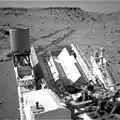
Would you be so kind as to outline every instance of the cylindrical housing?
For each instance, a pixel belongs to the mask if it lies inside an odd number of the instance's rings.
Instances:
[[[9,29],[10,36],[10,40],[11,48],[12,52],[19,55],[29,54],[30,49],[30,45],[29,32],[29,28],[13,28]]]

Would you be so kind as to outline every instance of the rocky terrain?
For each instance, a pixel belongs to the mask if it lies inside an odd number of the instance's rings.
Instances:
[[[14,94],[15,98],[13,99],[18,99],[15,91],[10,84],[13,84],[15,87],[15,79],[9,76],[14,76],[13,72],[11,71],[12,67],[10,63],[11,63],[11,56],[9,36],[9,28],[13,27],[17,27],[21,26],[30,28],[30,37],[31,45],[33,45],[36,49],[37,53],[39,54],[40,49],[40,45],[47,45],[46,49],[49,45],[68,44],[74,43],[79,45],[80,47],[83,51],[87,58],[90,54],[90,50],[92,53],[96,47],[102,46],[105,47],[106,51],[106,57],[108,61],[111,65],[116,78],[119,82],[120,74],[120,20],[120,11],[116,11],[115,13],[98,13],[85,11],[80,8],[72,7],[50,7],[48,8],[33,8],[29,9],[25,8],[0,8],[0,68],[2,71],[0,74],[1,78],[0,83],[0,90],[4,90],[5,94],[4,100],[5,102],[4,107],[5,109],[2,115],[2,116],[9,115],[6,117],[10,117],[13,116],[14,112],[10,112],[7,110],[11,110],[8,107],[10,104],[15,102],[17,104],[14,100],[7,97],[10,94]],[[6,89],[6,84],[8,85]],[[8,91],[13,91],[9,93]],[[6,102],[8,106],[6,107]],[[15,106],[13,111],[15,111]],[[7,92],[5,91],[7,88]]]
[[[102,13],[88,12],[76,7],[51,7],[47,8],[34,8],[30,9],[24,8],[0,8],[0,55],[1,53],[0,60],[1,62],[6,61],[11,59],[9,35],[9,28],[13,27],[17,27],[21,26],[30,28],[30,36],[31,44],[33,44],[36,49],[39,45],[56,44],[61,44],[76,43],[80,45],[92,45],[103,46],[108,47],[112,49],[115,48],[116,54],[119,52],[120,36],[120,11],[116,11],[115,13]]]

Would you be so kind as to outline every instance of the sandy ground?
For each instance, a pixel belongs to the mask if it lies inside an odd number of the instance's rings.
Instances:
[[[0,10],[0,61],[5,61],[0,63],[0,101],[4,101],[3,102],[2,106],[0,106],[0,120],[2,120],[6,118],[18,118],[19,116],[18,107],[18,103],[17,86],[13,70],[12,60],[10,62],[6,56],[6,54],[8,54],[10,49],[8,29],[13,26],[17,27],[18,26],[26,26],[30,28],[30,36],[31,44],[36,48],[38,48],[40,44],[41,45],[54,44],[54,45],[59,44],[72,44],[70,43],[78,44],[86,56],[87,57],[89,57],[89,51],[93,52],[94,50],[100,46],[101,46],[105,47],[106,51],[106,57],[113,69],[113,71],[117,81],[119,82],[120,78],[120,23],[118,17],[116,22],[116,17],[119,16],[119,13],[108,15],[101,15],[101,18],[97,21],[93,21],[90,17],[86,18],[88,15],[88,13],[81,10],[79,15],[86,20],[82,20],[82,22],[78,21],[77,17],[74,17],[77,13],[72,12],[68,11],[64,14],[60,12],[62,11],[50,9],[45,10],[35,9],[33,10],[29,9],[29,11],[21,10],[22,11],[16,10],[16,11],[6,9],[8,10]],[[100,14],[95,13],[93,14],[91,15],[96,17],[100,15]],[[89,44],[91,47],[90,49],[88,46]],[[71,13],[75,13],[73,14],[71,16]],[[108,20],[109,15],[110,17]],[[110,19],[111,18],[111,21],[109,21]]]
[[[14,119],[19,117],[18,104],[17,86],[15,76],[13,69],[13,67],[12,62],[7,62],[0,64],[0,77],[1,75],[0,80],[0,101],[4,102],[3,103],[0,107],[0,120],[8,119],[10,118]]]

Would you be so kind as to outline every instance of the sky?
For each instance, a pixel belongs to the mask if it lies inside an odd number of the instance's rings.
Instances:
[[[120,10],[120,0],[106,0],[108,1],[104,0],[36,0],[38,1],[34,0],[0,0],[0,7],[57,7],[61,6],[64,7],[68,6],[69,7],[79,7],[84,10],[87,11],[93,12],[108,13],[115,12],[119,10]]]
[[[1,1],[120,1],[120,0],[0,0]]]

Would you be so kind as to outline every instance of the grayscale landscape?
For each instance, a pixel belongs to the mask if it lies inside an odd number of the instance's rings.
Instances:
[[[8,5],[8,7],[1,7],[0,10],[0,100],[3,104],[0,104],[0,120],[7,120],[9,119],[14,120],[19,118],[19,108],[17,90],[17,85],[15,77],[13,70],[13,66],[11,58],[10,44],[9,37],[9,28],[22,26],[23,27],[30,27],[30,37],[31,45],[36,48],[38,55],[39,53],[39,46],[42,45],[55,44],[53,45],[69,44],[73,43],[74,44],[78,44],[84,53],[87,58],[89,58],[91,53],[97,48],[101,46],[105,47],[106,53],[106,58],[109,62],[111,64],[116,81],[120,82],[120,12],[119,10],[115,12],[106,13],[86,11],[79,7],[39,7],[35,8],[25,7],[12,7]]]

